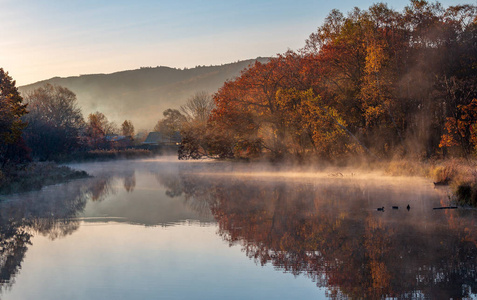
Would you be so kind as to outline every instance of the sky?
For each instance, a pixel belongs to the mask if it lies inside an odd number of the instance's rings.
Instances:
[[[356,1],[294,0],[137,0],[133,1],[117,0],[0,0],[0,66],[12,76],[19,86],[58,76],[65,77],[84,74],[107,73],[144,67],[166,66],[180,68],[190,68],[199,65],[217,65],[259,57],[268,57],[291,50],[297,50],[303,47],[308,36],[320,26],[330,11],[335,8],[348,13],[354,6],[365,9],[377,1],[362,0]],[[385,2],[392,8],[401,11],[410,1],[394,0]],[[454,0],[439,1],[445,6],[473,2]]]

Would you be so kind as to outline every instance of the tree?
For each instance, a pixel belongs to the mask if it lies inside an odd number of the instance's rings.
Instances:
[[[76,96],[72,91],[64,87],[47,84],[42,87],[38,88],[27,94],[25,99],[28,104],[29,114],[24,118],[29,122],[24,134],[26,142],[33,151],[33,155],[43,160],[47,160],[56,155],[66,154],[76,151],[80,146],[80,136],[84,133],[85,123],[80,109],[78,106]]]
[[[458,105],[458,117],[448,117],[446,124],[446,129],[447,133],[443,134],[440,143],[440,147],[445,147],[460,146],[464,155],[466,156],[477,151],[477,99],[473,99],[472,102],[466,105]]]
[[[289,51],[285,54],[271,59],[268,63],[264,64],[258,62],[243,72],[241,76],[232,81],[226,82],[222,88],[215,94],[214,99],[217,108],[212,112],[211,121],[216,132],[229,132],[234,140],[233,148],[236,156],[248,155],[256,145],[260,145],[259,149],[266,148],[273,157],[281,157],[287,152],[286,141],[287,129],[284,121],[285,109],[277,100],[277,92],[281,89],[305,89],[308,83],[308,78],[303,77],[304,72],[300,72],[304,62],[298,54]]]
[[[180,132],[183,126],[187,119],[179,110],[175,109],[168,109],[163,112],[164,118],[158,121],[158,122],[154,128],[154,131],[162,133],[164,137],[172,141],[176,135]]]
[[[241,76],[233,81],[226,82],[222,88],[215,94],[214,98],[217,107],[212,113],[210,123],[214,132],[226,132],[231,137],[235,156],[255,156],[263,150],[269,153],[272,159],[279,159],[285,156],[292,155],[300,159],[305,156],[316,155],[335,158],[354,149],[354,142],[345,137],[351,133],[345,127],[347,115],[339,112],[337,108],[341,108],[320,83],[319,61],[316,56],[289,52],[272,59],[266,64],[258,63],[243,72]]]
[[[477,7],[470,5],[451,6],[446,10],[438,3],[416,0],[412,0],[402,13],[395,12],[382,3],[375,4],[365,11],[355,9],[346,16],[334,10],[326,19],[325,24],[310,36],[303,51],[306,55],[313,55],[317,57],[319,74],[313,86],[314,91],[330,106],[334,107],[342,115],[350,130],[368,147],[383,156],[391,156],[402,153],[428,157],[437,153],[440,137],[444,131],[446,119],[457,114],[457,105],[468,105],[469,101],[462,98],[449,100],[442,96],[441,87],[449,78],[466,79],[475,78],[475,70],[477,47],[475,41]],[[462,95],[472,90],[468,88]]]
[[[118,130],[115,124],[108,121],[107,117],[102,113],[97,111],[97,112],[88,115],[87,129],[87,133],[89,146],[95,149],[102,148],[107,148],[108,146],[106,140],[106,135],[112,135],[117,134]]]
[[[210,152],[210,146],[219,146],[218,144],[214,144],[214,137],[218,136],[213,134],[208,125],[208,121],[212,111],[215,106],[213,99],[206,91],[196,93],[187,100],[186,104],[180,107],[186,118],[186,122],[183,123],[181,130],[181,143],[179,149],[179,159],[197,159],[203,157],[203,156],[216,155],[224,157],[224,150]],[[219,143],[223,144],[225,140],[220,140]]]
[[[134,127],[131,121],[130,120],[126,120],[122,123],[121,128],[122,135],[123,135],[127,137],[133,137],[134,135]]]
[[[211,95],[204,91],[200,91],[202,92],[197,92],[187,100],[186,104],[181,106],[180,110],[186,117],[188,121],[192,121],[207,122],[212,110],[216,107]]]
[[[4,68],[0,68],[0,164],[3,166],[10,160],[7,154],[9,153],[8,149],[17,143],[21,138],[22,131],[27,124],[21,119],[27,112],[26,108],[27,104],[22,104],[23,100],[18,91],[15,85],[16,83],[9,74],[2,69]]]
[[[412,0],[403,12],[396,12],[383,3],[374,4],[367,10],[355,9],[345,15],[334,9],[322,25],[306,42],[306,47],[298,52],[289,51],[271,59],[266,63],[257,63],[242,72],[241,76],[226,82],[214,96],[215,106],[205,126],[200,127],[187,124],[184,131],[184,145],[190,145],[190,153],[204,152],[208,155],[223,156],[248,157],[263,153],[275,159],[287,156],[302,157],[312,155],[332,159],[365,151],[373,158],[406,155],[429,157],[440,153],[439,144],[458,142],[468,154],[474,146],[471,138],[474,129],[467,119],[476,117],[472,114],[461,110],[476,98],[477,72],[477,5],[459,5],[445,9],[438,3],[432,3],[422,0]],[[188,120],[194,119],[193,111],[199,111],[192,101],[182,109]],[[465,134],[456,132],[459,128],[458,122],[467,127]],[[467,121],[459,120],[460,116],[465,116]]]

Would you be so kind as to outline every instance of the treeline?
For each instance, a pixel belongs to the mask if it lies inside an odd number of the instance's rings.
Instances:
[[[120,127],[113,122],[108,121],[107,117],[101,112],[90,113],[85,120],[77,103],[76,95],[67,88],[47,84],[28,93],[23,98],[19,93],[15,85],[15,81],[0,67],[0,166],[4,173],[10,169],[15,170],[18,165],[34,160],[40,161],[70,159],[81,153],[86,153],[95,150],[106,150],[127,148],[134,145],[134,127],[131,121],[125,120]]]
[[[182,142],[179,158],[196,158],[205,155],[213,157],[253,157],[266,155],[274,159],[289,157],[304,158],[313,157],[336,160],[363,154],[373,157],[388,158],[399,156],[424,158],[452,156],[468,156],[474,154],[477,146],[477,9],[476,5],[460,5],[443,8],[441,4],[413,0],[402,12],[393,11],[384,3],[375,4],[366,10],[355,9],[345,15],[336,10],[332,11],[321,26],[306,41],[306,46],[297,52],[289,51],[272,59],[267,63],[257,63],[244,71],[240,77],[225,83],[213,97],[216,107],[211,113],[206,123],[182,129]]]

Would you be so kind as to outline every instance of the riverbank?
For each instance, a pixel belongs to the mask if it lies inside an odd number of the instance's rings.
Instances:
[[[45,186],[57,184],[72,180],[90,177],[86,172],[72,169],[70,167],[58,165],[58,163],[83,162],[99,162],[126,159],[134,159],[149,158],[158,154],[148,149],[112,149],[110,150],[96,150],[85,152],[70,154],[63,157],[56,157],[54,162],[33,162],[14,166],[10,165],[4,169],[0,169],[0,195],[4,195],[39,190]]]
[[[39,190],[44,186],[57,184],[76,179],[91,177],[84,171],[80,171],[72,169],[66,166],[60,166],[51,162],[34,162],[6,170],[0,170],[0,195],[2,195]]]
[[[388,163],[382,163],[381,166],[385,173],[397,176],[422,176],[428,178],[433,181],[435,186],[449,186],[454,196],[456,204],[461,205],[467,205],[477,207],[477,161],[473,160],[457,158],[452,159],[429,161],[422,162],[406,160],[395,160]]]
[[[444,160],[414,161],[405,159],[382,162],[364,162],[349,165],[346,167],[356,171],[360,169],[372,170],[392,176],[418,176],[427,178],[437,186],[448,186],[454,196],[454,200],[457,205],[477,207],[477,161],[455,158]],[[45,186],[65,182],[70,180],[88,177],[87,173],[83,171],[77,171],[65,166],[60,166],[52,162],[38,162],[28,164],[6,172],[0,169],[0,195],[38,190]],[[79,156],[71,156],[69,162],[88,162],[146,158],[158,155],[148,150],[136,149],[126,150],[103,150],[91,151]],[[315,162],[320,169],[337,168],[332,164],[324,164]],[[294,168],[292,164],[285,163],[281,166]],[[246,163],[253,165],[254,161]],[[281,165],[274,162],[274,166]]]
[[[137,149],[131,148],[129,149],[121,149],[99,150],[94,150],[72,154],[65,157],[58,158],[58,161],[62,163],[77,162],[85,162],[104,161],[120,159],[136,159],[152,157],[158,154],[150,150],[146,149]]]

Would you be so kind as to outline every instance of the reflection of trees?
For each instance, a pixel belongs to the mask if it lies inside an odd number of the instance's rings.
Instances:
[[[117,183],[122,181],[123,186],[125,191],[129,193],[133,192],[136,186],[136,178],[134,169],[125,169],[127,170],[117,171],[113,173],[104,173],[99,175],[95,177],[94,183],[89,186],[88,189],[89,195],[92,201],[102,201],[108,196],[117,192]]]
[[[124,183],[123,181],[124,189],[128,192],[133,192],[136,185],[136,179],[134,170],[131,171],[127,173],[124,177]]]
[[[210,209],[209,205],[213,200],[213,196],[211,195],[211,191],[208,184],[204,185],[201,179],[195,176],[184,176],[183,174],[173,171],[175,172],[164,172],[154,173],[155,176],[158,182],[167,189],[165,193],[168,196],[172,198],[184,195],[185,200],[185,204],[198,213],[203,217],[210,217]]]
[[[21,263],[27,250],[27,245],[29,245],[31,236],[22,228],[21,228],[17,222],[7,222],[10,220],[6,220],[0,216],[0,229],[1,227],[0,236],[0,293],[3,288],[9,288],[14,282],[14,277],[20,268]]]
[[[83,211],[86,201],[85,191],[80,184],[71,184],[67,185],[60,185],[48,188],[47,190],[17,195],[8,202],[0,204],[0,289],[11,286],[14,282],[14,278],[21,267],[22,262],[33,234],[38,233],[53,239],[70,234],[78,228],[79,222],[73,218],[77,216],[78,212]]]
[[[112,178],[110,177],[103,176],[97,178],[94,185],[89,190],[92,202],[93,201],[101,201],[110,194],[114,193],[114,190],[112,186]]]
[[[79,228],[80,222],[77,216],[84,210],[87,200],[101,201],[115,191],[112,183],[116,180],[123,180],[125,190],[130,193],[134,190],[136,182],[134,170],[129,170],[122,173],[115,173],[114,177],[109,174],[102,174],[91,179],[74,181],[67,184],[51,186],[39,191],[11,196],[8,202],[0,203],[0,292],[14,283],[14,278],[21,268],[21,265],[33,235],[40,234],[53,240],[73,233]]]
[[[180,196],[183,194],[184,187],[183,182],[177,172],[160,172],[158,173],[154,173],[155,176],[157,180],[161,185],[166,187],[167,188],[166,193],[166,195],[172,198]]]
[[[318,286],[327,288],[330,297],[375,298],[389,297],[408,298],[461,298],[477,291],[476,259],[477,255],[476,234],[469,229],[474,227],[472,219],[462,215],[474,213],[456,211],[435,215],[431,221],[406,218],[399,220],[388,220],[374,210],[363,209],[373,196],[373,190],[352,184],[337,186],[302,184],[279,184],[238,180],[183,175],[177,177],[173,185],[175,192],[180,191],[189,199],[208,205],[219,226],[219,234],[232,245],[241,244],[247,256],[262,264],[270,263],[282,270],[296,274],[305,274],[317,282]]]
[[[48,237],[53,240],[71,234],[79,228],[80,221],[76,218],[84,209],[88,199],[103,199],[111,190],[111,177],[99,177],[92,179],[75,181],[65,184],[48,187],[40,191],[21,194],[11,196],[8,202],[0,203],[0,291],[11,286],[14,282],[14,277],[19,271],[32,236],[37,233]]]

